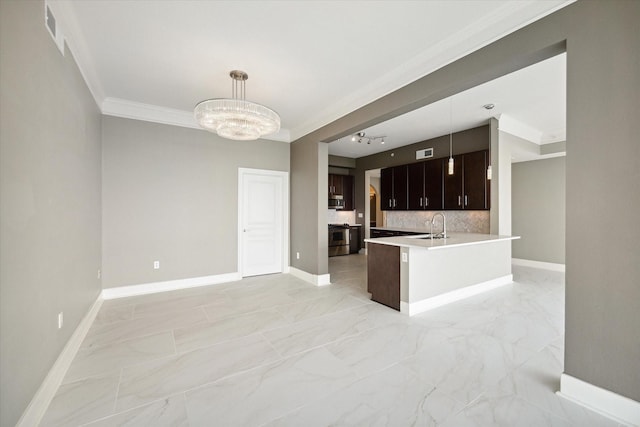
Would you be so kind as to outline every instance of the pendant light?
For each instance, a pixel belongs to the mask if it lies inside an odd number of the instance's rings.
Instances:
[[[199,125],[209,131],[216,133],[222,137],[234,140],[255,140],[263,136],[275,133],[280,130],[280,117],[276,112],[265,106],[245,100],[245,81],[249,78],[246,72],[234,70],[229,73],[232,80],[232,98],[208,99],[197,104],[194,111],[195,118]]]
[[[487,176],[487,180],[491,180],[492,178],[492,163],[491,150],[491,146],[492,144],[490,139],[489,144],[489,158],[486,176]],[[486,110],[490,110],[494,108],[495,106],[494,104],[491,103],[483,105],[483,106]]]
[[[452,98],[450,98],[450,157],[448,161],[448,175],[453,175],[454,173],[454,160],[452,156]]]

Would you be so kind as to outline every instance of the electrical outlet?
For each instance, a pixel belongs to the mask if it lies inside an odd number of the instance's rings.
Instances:
[[[296,252],[296,259],[300,259],[300,253],[298,252]]]
[[[402,262],[408,262],[408,254],[405,252],[403,252],[402,255]]]
[[[63,312],[59,312],[61,313],[58,313],[58,329],[61,329],[63,326],[63,320],[64,322],[63,316]]]
[[[363,213],[359,212],[358,214],[358,218],[363,218]]]
[[[97,279],[101,279],[101,271],[99,268],[97,271]]]
[[[153,266],[154,269],[159,269],[160,267],[160,262],[158,261],[154,261]]]

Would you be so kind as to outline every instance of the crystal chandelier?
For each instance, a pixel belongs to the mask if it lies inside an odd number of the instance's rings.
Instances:
[[[249,78],[246,72],[234,70],[229,73],[232,80],[232,99],[226,98],[208,99],[197,104],[194,110],[194,116],[199,125],[209,131],[214,132],[222,137],[234,140],[255,140],[263,136],[278,132],[280,128],[280,117],[276,112],[262,105],[245,100],[245,81]]]

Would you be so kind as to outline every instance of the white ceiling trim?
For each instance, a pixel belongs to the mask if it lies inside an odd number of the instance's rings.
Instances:
[[[559,153],[554,153],[541,155],[534,157],[524,157],[512,158],[511,163],[517,163],[533,161],[542,160],[561,157],[566,157],[566,152],[557,152]]]
[[[521,138],[533,143],[540,145],[542,140],[542,132],[527,125],[505,114],[501,114],[498,118],[499,124],[499,130]]]
[[[562,128],[560,129],[556,129],[549,131],[549,135],[543,135],[542,139],[541,140],[541,144],[546,144],[558,142],[567,140],[566,139],[566,128]]]
[[[68,47],[98,107],[101,106],[106,96],[97,73],[92,56],[83,36],[76,16],[69,0],[45,0],[45,4],[48,5],[53,14],[56,19],[57,25],[62,31]]]
[[[172,125],[183,127],[198,129],[202,129],[197,123],[192,113],[186,111],[137,102],[116,98],[108,97],[103,102],[101,106],[102,113],[106,115]]]
[[[104,115],[158,123],[201,130],[205,130],[197,124],[193,112],[175,109],[110,97],[102,101],[101,110]],[[288,129],[281,129],[278,133],[260,138],[263,139],[290,143],[290,135]]]

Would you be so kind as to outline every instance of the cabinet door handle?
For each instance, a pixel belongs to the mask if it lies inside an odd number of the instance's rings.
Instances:
[[[392,205],[392,201],[393,200],[389,199],[389,206],[391,209]]]
[[[396,207],[397,203],[396,205],[396,199],[393,199],[393,207]]]
[[[465,202],[465,206],[468,206],[468,197],[466,194],[464,198]]]
[[[427,197],[425,197],[425,206],[427,207],[429,206],[429,202]]]
[[[419,206],[421,207],[423,206],[422,197],[420,197],[419,200]]]
[[[458,206],[461,206],[461,197],[459,194],[458,199]]]

